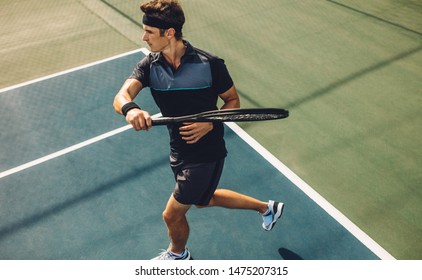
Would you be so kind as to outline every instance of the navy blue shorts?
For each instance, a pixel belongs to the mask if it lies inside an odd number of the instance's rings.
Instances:
[[[187,205],[193,205],[204,206],[208,205],[218,185],[222,172],[224,164],[224,159],[218,160],[213,162],[201,163],[188,163],[181,161],[179,161],[170,156],[170,163],[175,177],[176,185],[173,194],[174,197],[179,203]]]

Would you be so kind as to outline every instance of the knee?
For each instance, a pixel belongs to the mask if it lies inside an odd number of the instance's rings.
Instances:
[[[173,216],[172,213],[166,209],[166,211],[165,209],[162,213],[162,217],[164,221],[166,224],[170,223],[173,219],[174,214]]]
[[[170,225],[174,223],[177,223],[183,219],[184,219],[184,213],[183,215],[178,213],[173,212],[166,209],[166,210],[163,211],[162,216],[162,217],[164,221],[167,225]]]

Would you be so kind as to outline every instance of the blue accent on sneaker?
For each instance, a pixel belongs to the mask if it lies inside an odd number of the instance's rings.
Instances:
[[[282,202],[278,202],[270,200],[268,204],[268,208],[270,212],[266,215],[262,215],[263,221],[262,227],[266,230],[269,231],[273,228],[276,223],[283,213],[284,205]]]

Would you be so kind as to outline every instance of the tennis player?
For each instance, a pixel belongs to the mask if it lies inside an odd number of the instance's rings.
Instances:
[[[187,41],[183,39],[182,28],[185,21],[184,12],[177,0],[154,0],[141,5],[143,16],[143,39],[149,46],[151,53],[139,62],[116,96],[113,104],[116,112],[125,116],[126,120],[136,130],[149,130],[152,125],[150,114],[133,101],[142,88],[149,87],[156,103],[160,109],[163,116],[173,117],[193,114],[217,109],[217,101],[219,97],[223,102],[221,109],[240,108],[240,100],[230,75],[223,60],[209,53],[194,47]],[[224,128],[222,123],[183,123],[168,126],[170,138],[170,163],[176,183],[175,188],[169,199],[162,215],[167,228],[170,241],[170,246],[155,259],[170,260],[188,260],[193,258],[186,246],[189,234],[189,226],[185,215],[192,205],[199,208],[217,206],[235,209],[248,209],[258,211],[262,216],[263,221],[262,226],[267,231],[271,230],[282,214],[284,204],[273,200],[266,202],[226,189],[217,189],[227,152],[224,139]]]

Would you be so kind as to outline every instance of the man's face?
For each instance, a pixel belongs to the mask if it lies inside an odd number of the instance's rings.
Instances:
[[[152,52],[160,52],[167,48],[169,45],[169,41],[167,37],[168,36],[160,36],[160,29],[158,28],[145,25],[143,25],[144,33],[142,39],[144,41],[148,44],[151,51]]]

